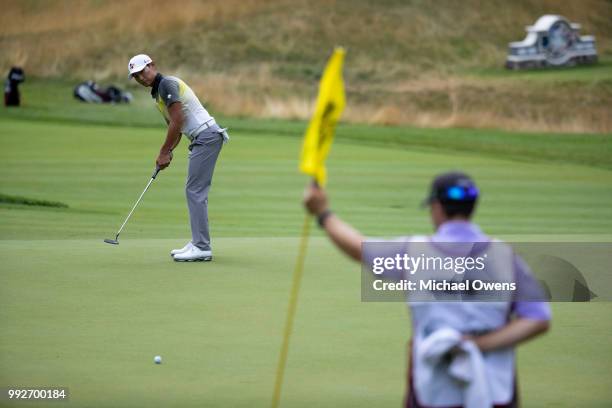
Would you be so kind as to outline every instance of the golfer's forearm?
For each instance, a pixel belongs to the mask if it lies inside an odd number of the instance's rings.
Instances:
[[[348,224],[344,222],[338,217],[332,214],[325,220],[324,227],[329,237],[340,250],[355,260],[359,262],[361,261],[361,245],[364,239],[362,235]]]
[[[512,321],[501,329],[495,331],[485,335],[477,337],[474,340],[480,350],[484,352],[502,348],[512,347],[540,334],[548,330],[550,322],[546,321],[532,320],[523,318],[519,318]]]
[[[176,140],[173,145],[171,149],[172,150],[173,150],[177,147],[181,140],[182,134],[179,130],[178,138],[177,136]]]
[[[172,151],[176,147],[180,141],[181,135],[181,127],[173,121],[169,124],[165,141],[160,150],[160,153],[168,153]]]

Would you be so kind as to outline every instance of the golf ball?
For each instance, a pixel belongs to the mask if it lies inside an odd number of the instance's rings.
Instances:
[[[161,364],[162,360],[161,356],[155,356],[154,358],[154,362],[157,364]]]

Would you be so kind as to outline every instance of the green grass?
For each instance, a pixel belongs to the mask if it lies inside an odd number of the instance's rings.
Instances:
[[[83,106],[64,95],[61,104],[50,103],[58,84],[51,82],[36,101],[29,99],[22,110],[0,110],[1,191],[5,194],[66,203],[70,208],[31,207],[0,203],[0,385],[67,385],[71,394],[70,402],[50,406],[108,407],[175,406],[269,406],[303,213],[300,201],[306,178],[296,172],[304,123],[223,118],[232,128],[232,141],[221,151],[209,203],[215,261],[204,264],[175,264],[167,251],[184,244],[190,235],[183,193],[187,151],[181,144],[170,168],[160,174],[115,246],[105,245],[101,240],[111,238],[148,180],[163,135],[155,109],[140,97],[133,106]],[[476,219],[487,232],[508,239],[612,241],[612,182],[607,137],[497,133],[439,130],[343,126],[329,158],[331,208],[371,237],[431,232],[427,212],[417,208],[434,173],[459,167],[473,175],[484,193]],[[404,392],[405,346],[410,336],[409,319],[402,304],[360,303],[359,267],[337,252],[317,230],[310,241],[283,391],[283,406],[399,406]],[[519,349],[520,387],[524,406],[609,406],[612,398],[607,378],[612,361],[610,303],[600,302],[589,304],[553,304],[554,320],[550,334]],[[152,364],[154,355],[163,355],[163,365]]]

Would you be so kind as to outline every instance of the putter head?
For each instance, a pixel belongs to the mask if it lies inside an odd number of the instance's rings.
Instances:
[[[104,242],[110,244],[114,245],[118,245],[119,243],[117,239],[104,239]]]

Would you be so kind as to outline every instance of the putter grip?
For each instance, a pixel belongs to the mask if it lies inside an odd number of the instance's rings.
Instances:
[[[160,171],[161,170],[159,166],[156,166],[156,167],[151,177],[153,179],[155,179],[158,174]]]

